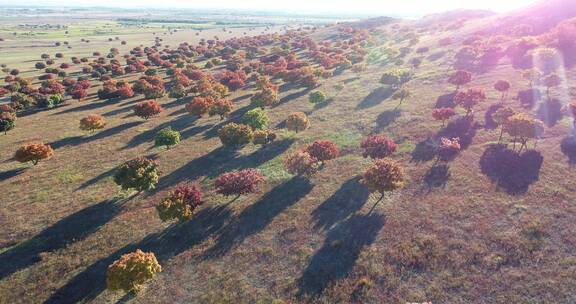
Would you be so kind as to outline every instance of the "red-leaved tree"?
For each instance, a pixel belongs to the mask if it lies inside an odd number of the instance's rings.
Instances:
[[[265,179],[263,175],[258,170],[249,168],[250,169],[244,169],[239,171],[224,173],[217,177],[215,181],[215,185],[217,189],[217,193],[227,196],[239,196],[245,194],[253,193],[257,191],[260,185]]]
[[[396,143],[391,139],[383,135],[372,135],[363,139],[360,147],[364,149],[363,156],[365,157],[369,157],[374,159],[378,159],[390,156],[390,155],[396,151],[397,147]]]

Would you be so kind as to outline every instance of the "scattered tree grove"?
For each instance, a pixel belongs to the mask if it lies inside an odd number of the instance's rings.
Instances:
[[[155,256],[154,253],[147,253],[138,249],[134,252],[125,254],[108,266],[106,277],[106,284],[108,289],[113,291],[117,290],[121,290],[127,293],[132,292],[136,293],[141,290],[143,284],[154,278],[157,273],[161,272],[162,269]]]
[[[159,179],[159,168],[157,162],[145,157],[139,157],[128,161],[118,167],[114,175],[114,182],[124,190],[134,189],[139,192],[147,190],[154,189]]]
[[[54,150],[49,145],[41,143],[35,143],[33,144],[24,145],[17,149],[14,157],[17,161],[22,163],[31,162],[35,165],[37,165],[39,161],[51,158],[54,154]]]

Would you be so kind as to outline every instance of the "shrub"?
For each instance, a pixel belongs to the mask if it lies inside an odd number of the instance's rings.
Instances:
[[[397,88],[401,86],[405,83],[409,81],[411,77],[411,73],[409,71],[402,69],[395,69],[388,71],[383,74],[380,80],[380,83],[387,85],[389,85],[395,88]]]
[[[157,211],[161,220],[164,222],[176,219],[180,221],[185,221],[190,219],[194,215],[194,210],[202,204],[202,193],[198,190],[196,186],[190,185],[180,185],[174,190],[156,206]]]
[[[171,89],[169,95],[170,98],[175,98],[177,99],[185,97],[188,93],[186,89],[183,85],[179,84],[175,84]]]
[[[210,105],[214,103],[214,99],[210,97],[195,97],[192,101],[185,106],[186,109],[190,114],[195,115],[201,117],[209,111]]]
[[[372,166],[368,168],[363,177],[364,182],[371,191],[380,193],[384,196],[384,193],[398,189],[403,187],[405,176],[403,168],[395,161],[390,159],[384,159],[376,160]]]
[[[215,181],[215,185],[218,193],[227,196],[235,195],[238,196],[245,194],[257,192],[259,186],[265,179],[257,169],[245,169],[240,171],[224,173],[217,177]]]
[[[46,68],[46,64],[43,62],[38,62],[35,64],[35,68],[41,70],[41,69],[45,69]]]
[[[229,123],[223,127],[218,131],[218,135],[223,145],[228,146],[240,146],[245,145],[251,142],[253,138],[253,133],[251,128],[246,125],[233,123]]]
[[[533,118],[526,114],[522,113],[518,113],[509,117],[506,121],[503,126],[503,132],[508,134],[514,138],[514,146],[518,140],[521,144],[520,151],[526,146],[528,139],[536,139],[543,133],[544,129],[544,125],[542,121]]]
[[[538,64],[538,68],[546,75],[555,72],[559,68],[561,64],[560,59],[560,55],[555,49],[551,48],[543,48],[536,51],[536,57],[537,57],[536,61]]]
[[[311,92],[309,96],[309,102],[313,104],[316,104],[321,103],[326,101],[326,96],[322,91],[318,90]]]
[[[432,113],[432,117],[436,120],[438,120],[442,121],[442,126],[444,126],[446,121],[455,115],[456,115],[456,113],[452,108],[446,107],[445,108],[441,108],[433,109]]]
[[[233,110],[234,106],[234,105],[231,100],[225,99],[219,99],[210,104],[208,112],[209,116],[219,115],[221,119],[223,119],[228,116],[231,111]]]
[[[80,88],[75,88],[71,93],[72,98],[80,101],[88,96],[88,94],[87,90]]]
[[[134,189],[140,192],[146,190],[154,189],[159,179],[159,172],[158,165],[156,162],[145,157],[139,157],[128,161],[118,167],[115,173],[114,178],[115,183],[120,186],[123,190]]]
[[[143,93],[146,99],[157,99],[162,97],[165,95],[165,91],[163,86],[155,85],[148,85],[143,88]]]
[[[335,144],[331,141],[327,140],[318,140],[306,147],[305,151],[312,157],[320,162],[324,162],[338,157],[339,153],[338,149]]]
[[[481,102],[485,100],[486,98],[484,91],[480,88],[470,88],[465,91],[461,91],[457,92],[454,98],[455,103],[463,108],[467,111],[467,115],[470,115],[474,106]]]
[[[290,114],[286,120],[286,127],[288,130],[298,132],[306,130],[310,125],[309,119],[308,118],[304,112],[295,112]]]
[[[170,149],[170,147],[176,145],[180,143],[180,132],[174,130],[173,131],[171,127],[166,127],[158,132],[156,135],[155,140],[155,146],[166,146],[167,149]]]
[[[106,120],[101,115],[95,114],[91,114],[86,117],[82,118],[80,121],[80,129],[84,131],[87,131],[92,132],[99,129],[103,129],[104,128],[106,124]]]
[[[257,145],[264,145],[269,143],[275,140],[277,135],[273,132],[268,130],[260,130],[258,129],[253,132],[253,143]]]
[[[10,71],[10,75],[15,76],[16,76],[21,72],[17,69],[13,69]]]
[[[49,145],[41,143],[33,143],[35,144],[23,145],[16,151],[14,159],[22,163],[31,162],[36,166],[40,160],[48,159],[54,155],[54,151]]]
[[[284,167],[290,174],[310,176],[317,172],[320,168],[318,160],[313,157],[308,153],[303,151],[298,151],[288,154],[284,160]]]
[[[396,151],[397,147],[396,143],[394,141],[383,135],[372,135],[362,139],[361,146],[364,150],[363,157],[369,157],[374,159],[378,159],[390,156],[390,155]]]
[[[399,100],[399,105],[401,105],[403,101],[411,96],[411,92],[407,89],[400,89],[393,94],[392,97],[393,100]]]
[[[467,71],[460,70],[455,72],[449,77],[448,82],[451,84],[456,85],[456,90],[459,90],[460,86],[464,85],[468,83],[472,80],[472,75],[471,73]]]
[[[0,132],[4,132],[5,135],[7,132],[15,127],[16,115],[17,114],[13,111],[1,111],[0,109]]]
[[[127,292],[137,292],[141,289],[142,285],[153,278],[157,273],[161,272],[162,269],[155,256],[154,253],[147,253],[138,249],[134,252],[125,254],[108,266],[106,277],[106,285],[109,290],[121,290]]]
[[[501,100],[504,100],[506,94],[510,88],[511,86],[509,82],[504,80],[498,80],[494,85],[494,89],[502,93]]]
[[[249,111],[243,115],[243,123],[249,126],[253,129],[265,129],[267,126],[269,121],[268,117],[266,113],[263,109],[259,108],[257,108]]]
[[[143,118],[147,120],[151,117],[159,115],[163,110],[161,106],[156,102],[151,100],[147,100],[139,103],[134,106],[134,113],[139,117]]]
[[[524,80],[528,80],[530,88],[532,88],[534,83],[538,83],[542,76],[542,75],[540,71],[536,69],[527,69],[522,72],[521,75]]]
[[[150,68],[148,69],[143,73],[147,76],[154,76],[158,74],[156,73],[158,73],[156,69]]]
[[[508,107],[502,107],[492,114],[492,119],[497,125],[501,126],[501,130],[498,142],[500,142],[502,138],[504,130],[504,126],[510,117],[517,113],[512,108]]]
[[[263,108],[266,106],[271,106],[275,104],[279,101],[278,92],[273,88],[272,88],[267,87],[262,89],[262,90],[251,97],[251,103],[256,106]]]

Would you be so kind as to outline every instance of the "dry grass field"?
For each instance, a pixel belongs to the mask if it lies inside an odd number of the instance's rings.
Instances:
[[[471,118],[461,110],[443,127],[430,113],[440,103],[450,102],[455,89],[446,79],[455,69],[454,57],[468,37],[499,19],[493,16],[469,19],[456,28],[427,27],[425,21],[394,21],[377,27],[354,23],[371,31],[372,39],[363,71],[348,70],[320,81],[319,89],[328,95],[328,103],[314,106],[308,101],[309,89],[280,84],[280,103],[266,110],[278,138],[267,146],[248,145],[236,150],[222,147],[217,131],[229,121],[238,121],[251,108],[250,97],[257,91],[251,83],[227,97],[235,102],[235,109],[225,121],[215,117],[194,118],[183,108],[193,97],[157,99],[164,109],[160,116],[146,120],[133,115],[132,107],[142,96],[116,101],[101,101],[96,94],[102,83],[93,79],[88,98],[81,101],[67,99],[64,106],[19,116],[16,127],[0,138],[0,187],[3,191],[0,207],[0,303],[403,303],[410,302],[457,303],[576,303],[576,185],[576,173],[560,146],[572,135],[572,117],[542,101],[527,108],[512,97],[530,86],[508,56],[482,71],[474,71],[470,87],[485,87],[488,99],[476,107]],[[108,35],[87,37],[92,42],[81,45],[79,35],[69,39],[73,49],[52,46],[55,38],[18,38],[0,42],[0,62],[21,70],[24,77],[39,76],[34,64],[42,53],[64,52],[63,63],[73,56],[84,57],[116,47],[122,55],[138,45],[152,46],[155,35],[147,31],[125,34],[110,43]],[[497,142],[500,131],[489,116],[500,106],[500,93],[492,88],[500,78],[511,82],[510,96],[503,102],[516,110],[533,114],[547,125],[535,148],[531,141],[527,152],[509,155]],[[372,162],[362,156],[361,139],[369,134],[385,134],[399,145],[393,157],[406,169],[407,186],[384,196],[370,192],[362,182],[362,175]],[[106,290],[106,268],[122,255],[137,249],[153,252],[164,269],[136,295]],[[180,182],[194,182],[203,190],[206,201],[189,222],[165,223],[158,218],[156,204]],[[335,141],[341,154],[312,177],[293,176],[283,168],[284,156],[318,139]],[[162,174],[156,189],[133,195],[119,189],[112,177],[117,165],[141,155],[157,160]],[[255,167],[267,178],[260,192],[232,200],[216,193],[212,182],[221,173]],[[195,30],[184,30],[171,34],[155,33],[174,49],[181,42],[198,43],[200,38],[243,36],[248,28],[230,28],[231,33],[219,29],[205,30],[198,37]],[[391,98],[394,90],[379,83],[382,73],[399,65],[415,73],[405,86],[412,94],[401,104]],[[33,142],[49,143],[56,155],[36,166],[15,162],[13,153],[21,145]],[[460,137],[462,150],[451,162],[438,161],[430,143],[441,137]],[[567,64],[562,71],[563,85],[552,91],[552,98],[564,105],[574,98],[576,70]],[[310,119],[312,127],[298,134],[284,129],[284,122],[289,112],[304,111]],[[182,143],[170,149],[153,146],[156,132],[168,126],[181,133]],[[391,59],[379,53],[408,46],[398,28],[407,28],[420,37],[408,55]],[[108,123],[102,131],[88,133],[78,129],[79,120],[89,114],[101,114]],[[337,36],[338,24],[311,32],[310,37],[319,42]],[[451,45],[439,46],[439,39],[453,37]],[[409,67],[413,58],[423,59],[418,68]],[[118,77],[135,82],[140,73]],[[265,32],[284,32],[283,25]],[[75,65],[68,72],[79,71],[82,65]],[[509,136],[503,142],[511,147]],[[168,81],[164,68],[160,74]]]

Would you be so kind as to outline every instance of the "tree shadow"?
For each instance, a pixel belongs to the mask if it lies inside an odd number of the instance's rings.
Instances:
[[[430,54],[427,58],[428,61],[435,61],[442,58],[447,53],[444,51],[440,51],[438,52],[437,52]]]
[[[437,144],[433,138],[428,138],[418,143],[414,149],[411,154],[411,162],[425,162],[433,160],[436,157],[438,148],[437,149]]]
[[[485,151],[481,157],[480,162],[481,172],[490,178],[493,183],[506,190],[509,195],[517,195],[526,193],[530,185],[539,180],[539,174],[543,161],[543,156],[538,152],[532,149],[521,154],[509,149],[504,145],[490,145]]]
[[[59,112],[52,113],[51,115],[57,115],[71,113],[94,110],[117,103],[117,101],[110,102],[108,101],[93,101],[73,108],[69,108]]]
[[[541,92],[537,89],[533,88],[532,89],[528,89],[520,91],[517,93],[516,100],[518,100],[523,108],[530,109],[531,109],[541,100],[542,96]]]
[[[152,142],[159,131],[165,128],[170,127],[174,130],[179,132],[183,130],[190,125],[195,122],[196,118],[188,116],[181,116],[171,121],[165,122],[151,129],[145,131],[138,134],[128,141],[122,149],[127,149],[136,147],[147,142]]]
[[[401,115],[401,110],[397,108],[390,110],[383,111],[385,112],[380,113],[376,119],[376,127],[374,128],[374,132],[378,132],[377,133],[382,131],[397,120]]]
[[[314,228],[318,230],[329,230],[337,223],[345,219],[356,212],[356,211],[361,209],[368,200],[370,193],[366,187],[360,183],[361,177],[359,176],[355,176],[347,181],[331,196],[311,213],[315,222]]]
[[[306,95],[313,90],[310,88],[305,88],[301,90],[287,95],[281,98],[280,98],[279,102],[272,106],[275,107],[276,107],[295,99],[299,98]]]
[[[0,279],[20,270],[30,266],[40,260],[39,254],[45,252],[50,252],[64,247],[70,243],[83,239],[96,231],[115,216],[121,210],[121,202],[111,200],[107,200],[96,204],[81,210],[62,219],[53,225],[32,238],[0,254]]]
[[[565,138],[561,141],[561,150],[564,155],[568,157],[568,161],[571,166],[576,165],[576,137],[574,136],[570,136]]]
[[[14,177],[17,176],[22,173],[25,169],[23,168],[18,168],[16,169],[12,169],[7,171],[1,172],[0,173],[0,182]]]
[[[435,106],[435,108],[453,108],[456,106],[454,102],[454,98],[456,94],[456,92],[452,92],[452,93],[445,94],[438,97]]]
[[[108,117],[117,115],[119,114],[128,113],[132,111],[133,111],[134,106],[132,105],[129,105],[122,107],[103,113],[102,116]]]
[[[294,141],[292,138],[275,141],[248,155],[239,156],[236,150],[221,146],[208,153],[193,160],[169,174],[160,178],[160,180],[156,189],[161,190],[185,180],[191,181],[203,176],[210,177],[214,177],[222,173],[237,170],[248,168],[254,168],[272,159],[288,150],[288,149]]]
[[[184,114],[188,114],[188,111],[184,108],[177,110],[167,115],[171,117],[175,116],[179,116]]]
[[[243,95],[235,98],[231,100],[235,103],[238,103],[249,98],[253,96],[252,92],[247,94]]]
[[[487,111],[486,112],[484,117],[485,121],[484,128],[487,130],[493,130],[497,128],[498,127],[498,123],[493,119],[493,114],[504,106],[504,104],[502,103],[497,103],[492,105],[491,105]]]
[[[543,121],[546,126],[550,128],[556,125],[563,117],[562,103],[557,99],[551,99],[540,103],[538,108],[536,112],[536,117],[542,121]]]
[[[385,87],[380,87],[374,90],[359,103],[356,108],[357,110],[362,109],[373,107],[379,104],[385,100],[391,97],[396,91],[393,87],[387,86]]]
[[[81,190],[89,187],[97,183],[102,180],[107,178],[113,176],[114,172],[115,172],[116,168],[112,168],[100,174],[81,184],[76,190]]]
[[[139,125],[143,123],[142,121],[137,121],[133,122],[130,122],[110,128],[105,129],[101,131],[90,136],[76,136],[64,138],[51,143],[49,144],[53,149],[57,149],[68,146],[75,146],[79,145],[83,143],[88,143],[97,140],[101,139],[118,134],[131,128]]]
[[[372,244],[376,239],[385,222],[384,216],[375,213],[366,215],[354,215],[328,232],[327,236],[322,247],[315,254],[311,259],[298,282],[299,290],[298,295],[301,297],[308,295],[318,295],[333,282],[346,277],[352,270],[363,248]]]
[[[242,211],[230,224],[226,226],[218,236],[215,244],[204,253],[204,259],[212,259],[224,255],[237,245],[241,244],[245,239],[265,229],[272,221],[275,217],[307,195],[312,190],[313,186],[308,179],[300,176],[296,176],[291,179],[277,186],[267,193],[259,200]]]
[[[425,173],[423,180],[426,185],[430,190],[434,188],[444,188],[450,178],[451,175],[449,166],[446,164],[435,164]]]
[[[65,285],[55,292],[45,303],[49,304],[89,302],[97,297],[106,287],[106,275],[107,267],[124,254],[140,249],[146,252],[153,252],[161,265],[173,257],[199,244],[221,229],[231,216],[231,211],[225,206],[205,207],[195,215],[193,219],[182,223],[176,223],[165,230],[148,236],[138,243],[125,246],[107,257],[100,260],[89,266],[73,278]]]

